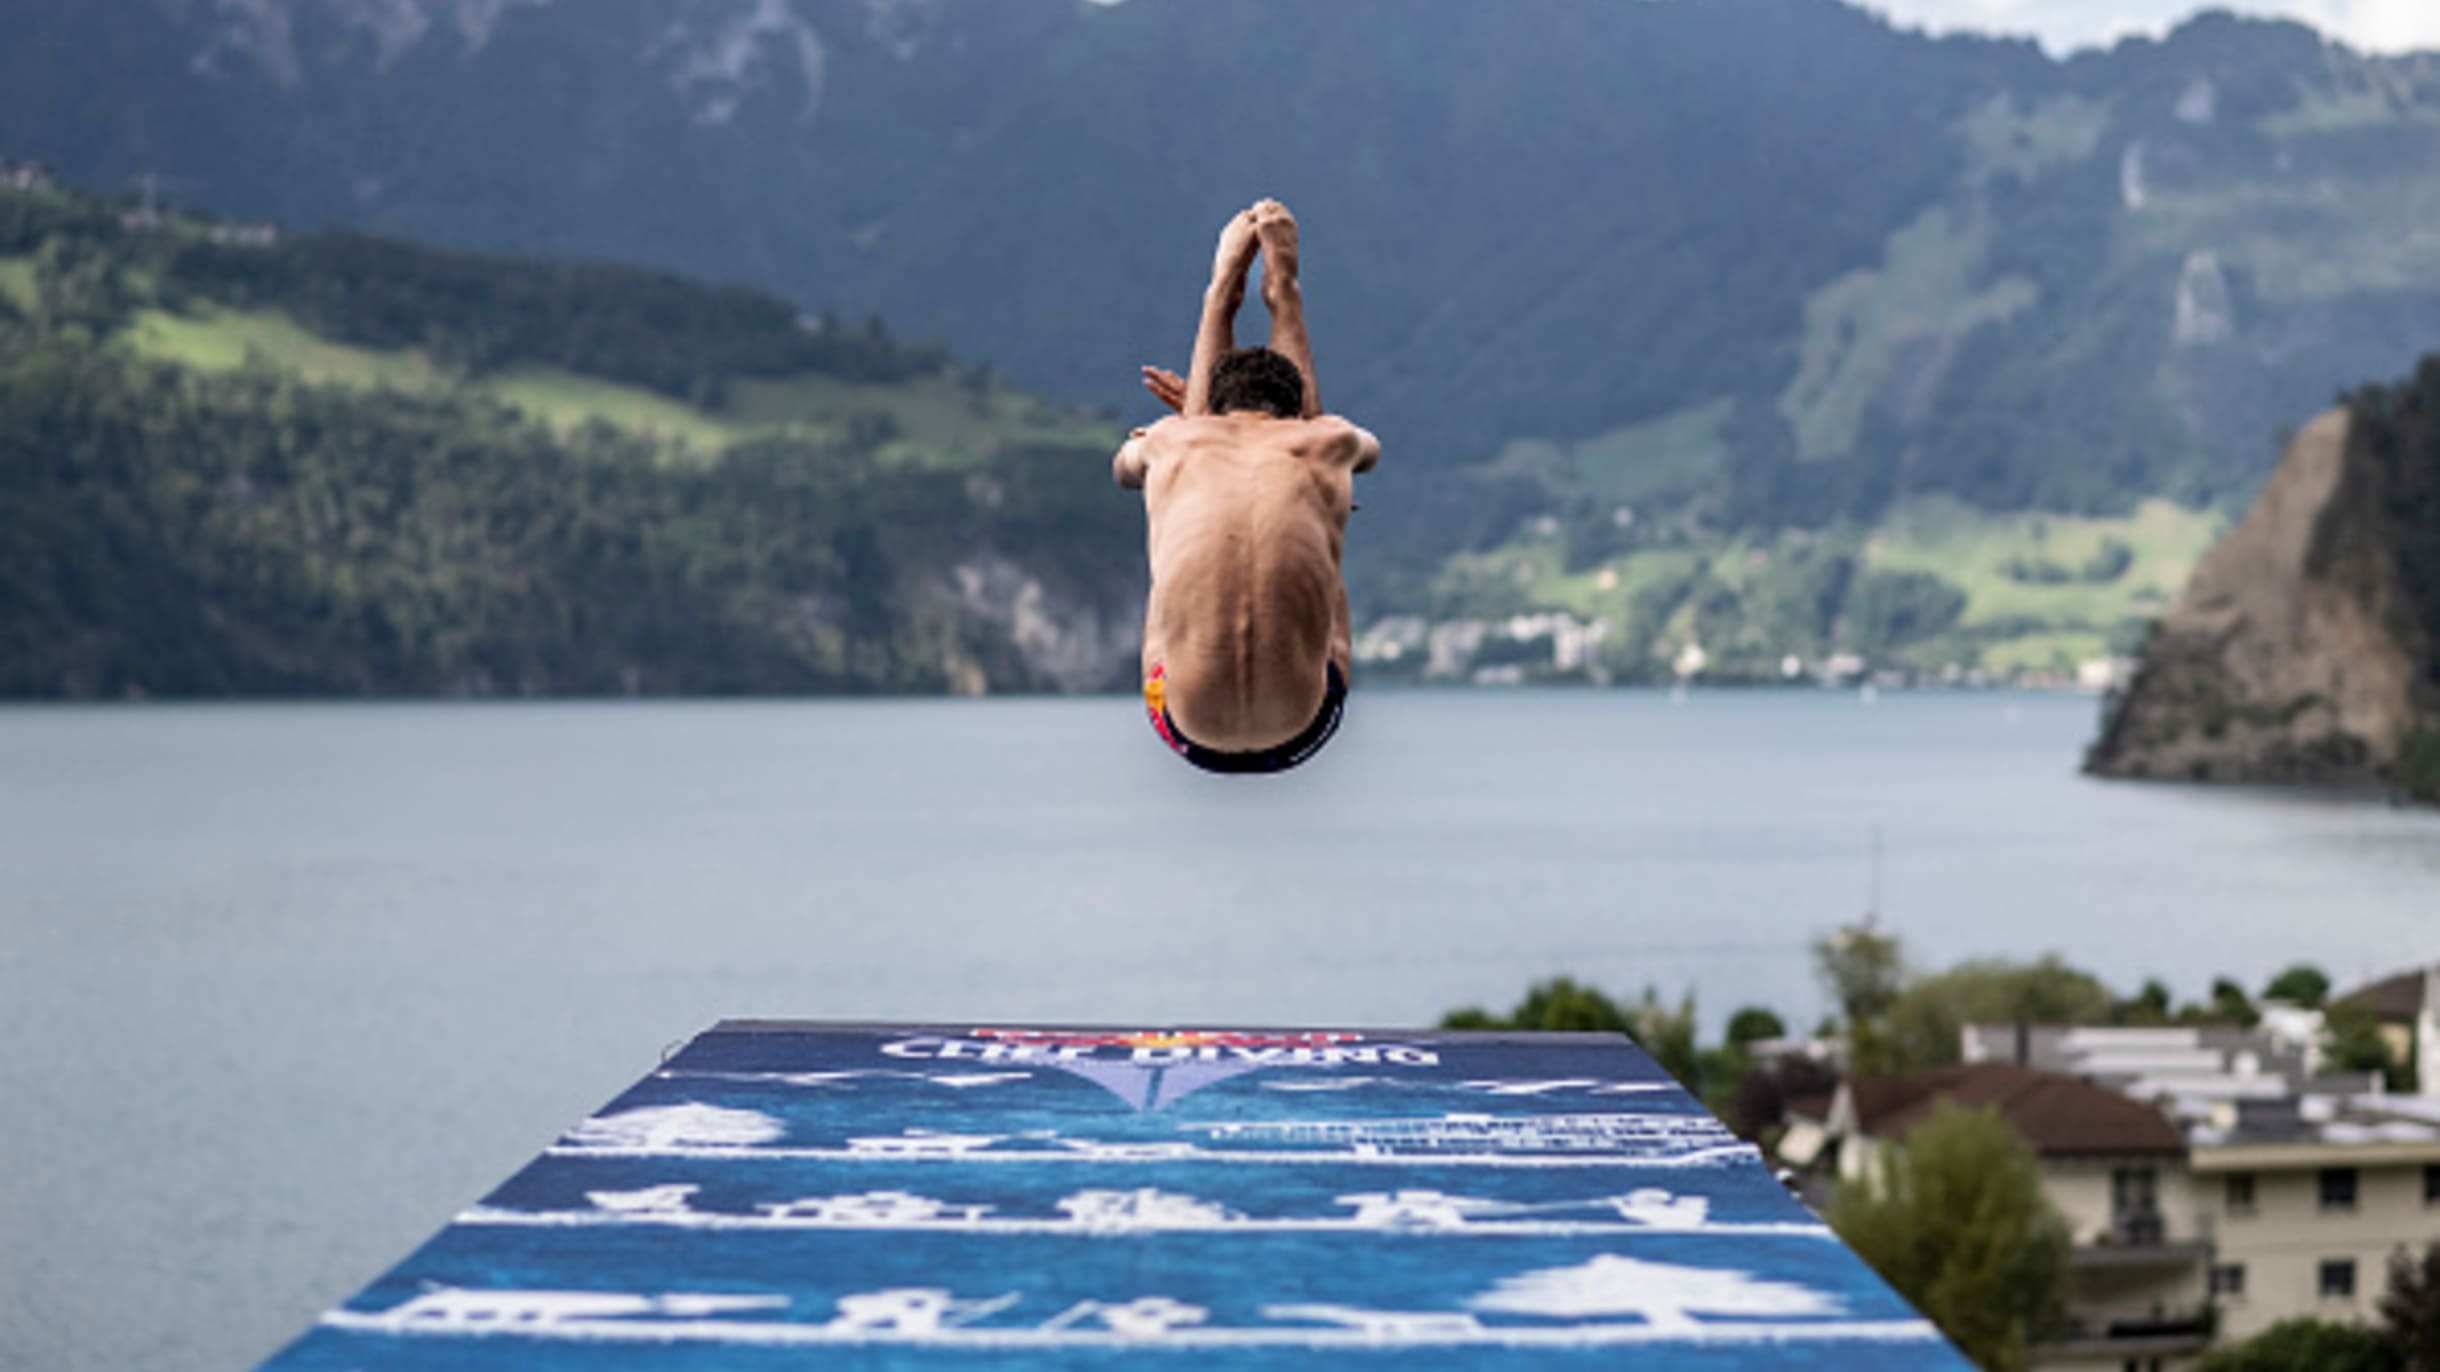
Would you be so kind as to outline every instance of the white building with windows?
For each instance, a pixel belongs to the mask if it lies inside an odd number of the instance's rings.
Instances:
[[[2440,1241],[2440,1104],[2419,1096],[2300,1097],[2231,1103],[2189,1130],[2193,1202],[2199,1225],[2212,1238],[2210,1280],[2224,1339],[2242,1340],[2284,1319],[2301,1316],[2362,1321],[2373,1320],[2392,1255]]]

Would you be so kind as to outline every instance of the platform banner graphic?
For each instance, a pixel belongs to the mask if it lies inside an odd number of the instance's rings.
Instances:
[[[865,1025],[740,1021],[703,1033],[270,1361],[272,1368],[1049,1368],[1148,1360],[1217,1368],[1569,1366],[1967,1369],[1968,1364],[1774,1179],[1762,1160],[1624,1038],[1603,1035]]]

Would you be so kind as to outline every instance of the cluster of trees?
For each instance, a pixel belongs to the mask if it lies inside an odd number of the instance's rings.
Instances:
[[[2357,1003],[2330,1003],[2331,979],[2313,964],[2297,963],[2269,978],[2255,996],[2230,977],[2215,977],[2203,999],[2178,1002],[2164,982],[2149,978],[2128,995],[2051,954],[2031,962],[1975,958],[1935,972],[1913,971],[1898,938],[1868,923],[1840,927],[1814,942],[1815,969],[1834,1008],[1817,1033],[1846,1040],[1848,1066],[1862,1075],[1896,1075],[1957,1063],[1963,1027],[2013,1022],[2141,1027],[2220,1024],[2251,1028],[2266,1001],[2323,1011],[2325,1059],[2335,1071],[2384,1073],[2391,1090],[2412,1090],[2418,1064],[2395,1058],[2371,1008]],[[1783,1017],[1765,1006],[1745,1006],[1730,1016],[1720,1043],[1703,1045],[1692,990],[1672,1002],[1650,985],[1626,1002],[1563,975],[1538,982],[1504,1015],[1474,1005],[1444,1015],[1443,1028],[1619,1032],[1631,1038],[1663,1068],[1750,1138],[1779,1122],[1786,1097],[1830,1089],[1836,1074],[1805,1059],[1759,1064],[1753,1046],[1789,1033]]]
[[[1845,1035],[1854,1070],[1873,1075],[1903,1073],[1957,1062],[1962,1027],[1979,1022],[2139,1026],[2225,1024],[2248,1028],[2259,1020],[2259,1002],[2231,977],[2214,978],[2203,1000],[2177,1003],[2165,982],[2148,978],[2133,994],[2121,995],[2094,976],[2049,955],[2028,963],[1995,958],[1970,960],[1940,972],[1912,972],[1899,939],[1866,923],[1837,929],[1814,944],[1815,966],[1837,1012],[1823,1030]],[[2338,1071],[2382,1072],[2393,1089],[2410,1089],[2417,1065],[2394,1057],[2369,1006],[2328,1003],[2329,977],[2311,964],[2296,964],[2264,983],[2258,998],[2324,1011],[2326,1060]]]
[[[63,193],[0,193],[0,254],[17,255],[31,252],[55,237],[110,244],[122,237],[118,221],[100,201]]]
[[[1623,1005],[1597,989],[1563,976],[1535,983],[1504,1016],[1475,1006],[1458,1009],[1442,1017],[1442,1028],[1481,1030],[1507,1029],[1552,1032],[1611,1032],[1627,1034],[1677,1081],[1708,1101],[1721,1102],[1750,1076],[1755,1065],[1753,1045],[1786,1035],[1786,1024],[1768,1008],[1748,1005],[1730,1016],[1723,1043],[1707,1048],[1700,1044],[1693,992],[1673,1004],[1664,1001],[1656,987],[1646,986],[1638,999]]]
[[[1947,632],[1956,625],[1968,603],[1964,591],[1930,573],[1864,568],[1855,552],[1829,545],[1779,551],[1745,586],[1733,587],[1699,576],[1683,592],[1694,601],[1694,631],[1724,671],[1775,675],[1780,657],[1791,650],[1815,657],[1836,647],[1884,661],[1900,650]]]
[[[2093,556],[2073,567],[2043,558],[2011,558],[2002,569],[2010,579],[2024,584],[2055,585],[2072,583],[2105,584],[2117,581],[2131,568],[2135,559],[2134,548],[2122,540],[2110,537]]]
[[[99,338],[122,319],[129,302],[121,275],[128,258],[126,239],[118,223],[95,202],[64,194],[0,194],[0,256],[31,258],[33,265],[33,297],[22,310],[4,294],[0,294],[0,321],[18,319],[47,330],[72,331],[84,338]]]

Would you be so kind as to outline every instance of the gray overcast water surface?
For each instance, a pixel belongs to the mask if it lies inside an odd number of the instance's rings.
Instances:
[[[2223,970],[2253,985],[2290,959],[2317,959],[2342,981],[2440,956],[2440,816],[2339,797],[2092,783],[2074,772],[2096,703],[2065,697],[1760,693],[1439,693],[1359,692],[1341,735],[1313,766],[1280,780],[1207,778],[1164,753],[1131,700],[20,708],[0,713],[0,1366],[186,1369],[241,1365],[267,1354],[652,1065],[662,1048],[724,1016],[1416,1025],[1465,1002],[1505,1008],[1533,977],[1564,971],[1620,992],[1695,986],[1708,1024],[1753,1001],[1807,1024],[1820,1012],[1805,943],[1865,906],[1871,828],[1885,836],[1884,914],[1920,962],[2057,950],[2126,987],[2151,974],[2192,995]]]

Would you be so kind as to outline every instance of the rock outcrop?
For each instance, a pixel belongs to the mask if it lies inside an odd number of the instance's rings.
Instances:
[[[1143,578],[1126,578],[1117,586],[1105,583],[1086,585],[1044,568],[1025,566],[990,551],[979,551],[949,568],[949,600],[969,625],[979,625],[989,644],[984,652],[953,654],[944,667],[950,691],[963,696],[1015,691],[1093,692],[1126,689],[1138,681]]]
[[[2154,629],[2129,688],[2113,705],[2085,765],[2096,775],[2161,779],[2383,786],[2440,797],[2440,425],[2440,358],[2407,386],[2364,391],[2299,433],[2248,516],[2204,560],[2180,601]]]

